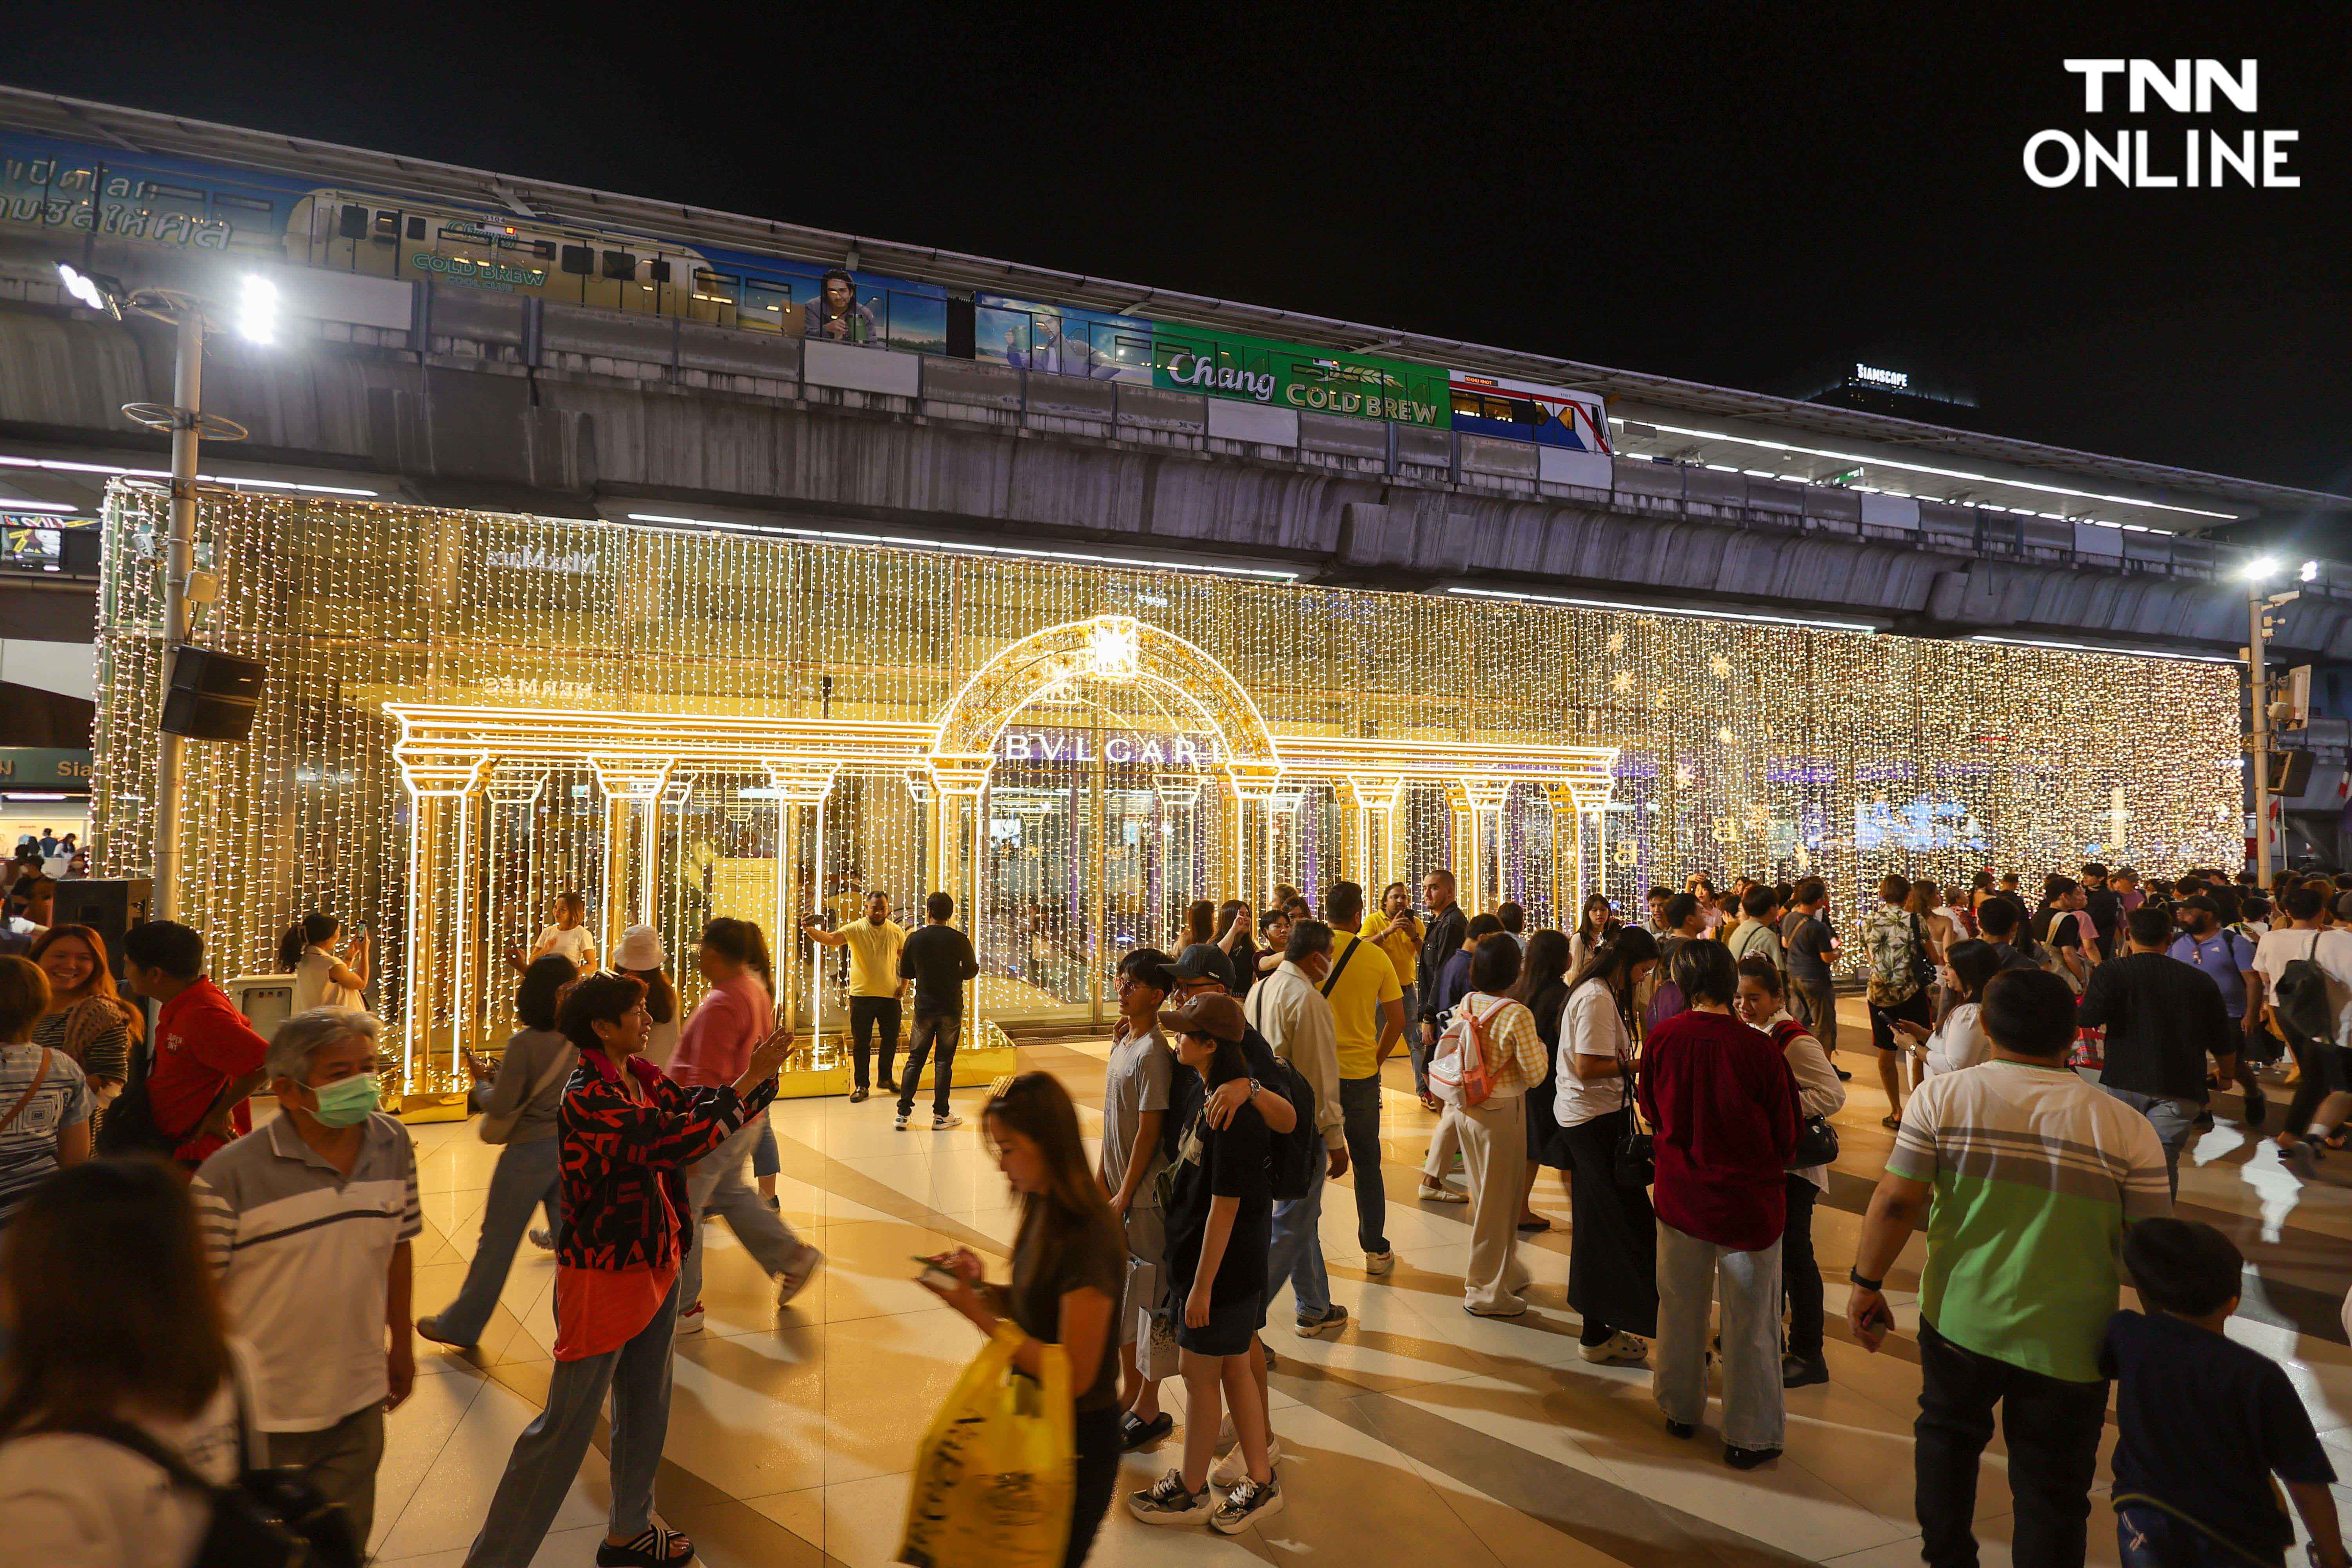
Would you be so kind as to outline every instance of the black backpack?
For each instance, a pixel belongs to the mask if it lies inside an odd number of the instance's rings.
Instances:
[[[1293,1201],[1306,1197],[1326,1175],[1322,1140],[1316,1127],[1317,1099],[1311,1084],[1287,1061],[1277,1057],[1275,1063],[1279,1080],[1264,1082],[1263,1088],[1284,1094],[1293,1106],[1297,1121],[1290,1133],[1269,1138],[1269,1163],[1271,1195],[1276,1201]]]
[[[2284,966],[2273,989],[2273,1013],[2286,1031],[2290,1044],[2306,1047],[2314,1043],[2333,1044],[2336,1038],[2336,1019],[2324,972],[2315,960],[2317,943],[2323,932],[2314,931],[2311,946],[2305,956],[2292,960]]]
[[[130,1423],[101,1421],[78,1424],[68,1428],[135,1452],[163,1470],[178,1486],[209,1499],[210,1518],[190,1568],[360,1568],[364,1553],[347,1510],[329,1500],[299,1470],[243,1468],[234,1482],[219,1487],[200,1475],[177,1454]]]
[[[103,1156],[150,1154],[169,1160],[181,1142],[163,1131],[154,1118],[149,1090],[149,1058],[153,1047],[151,1041],[132,1044],[126,1083],[115,1100],[105,1110],[95,1139],[95,1152]]]

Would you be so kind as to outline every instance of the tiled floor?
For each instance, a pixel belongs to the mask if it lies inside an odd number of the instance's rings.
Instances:
[[[1458,1309],[1465,1210],[1409,1198],[1429,1129],[1401,1060],[1390,1065],[1386,1174],[1396,1272],[1378,1282],[1363,1275],[1349,1197],[1327,1202],[1323,1233],[1336,1294],[1356,1320],[1334,1342],[1276,1333],[1275,1414],[1289,1507],[1260,1531],[1235,1537],[1139,1525],[1116,1504],[1091,1561],[1108,1565],[1380,1562],[1421,1567],[1818,1564],[1880,1568],[1918,1561],[1909,1473],[1916,1357],[1906,1336],[1874,1357],[1845,1341],[1837,1318],[1863,1205],[1890,1142],[1869,1065],[1849,1054],[1856,1093],[1839,1121],[1845,1153],[1815,1228],[1832,1311],[1831,1384],[1792,1392],[1788,1456],[1758,1473],[1728,1471],[1715,1442],[1678,1443],[1664,1436],[1641,1370],[1589,1367],[1575,1356],[1575,1317],[1566,1310],[1566,1199],[1548,1173],[1536,1196],[1557,1227],[1527,1247],[1535,1310],[1517,1323],[1471,1319]],[[892,1130],[890,1102],[786,1101],[771,1113],[784,1152],[783,1210],[828,1256],[819,1281],[779,1320],[766,1282],[721,1224],[707,1226],[709,1332],[682,1341],[659,1508],[716,1568],[887,1564],[896,1552],[914,1442],[977,1343],[968,1326],[911,1282],[909,1256],[960,1243],[1001,1258],[1016,1215],[971,1124],[945,1134]],[[420,1341],[418,1392],[391,1420],[373,1545],[381,1562],[406,1568],[455,1568],[478,1526],[515,1435],[539,1406],[550,1371],[551,1260],[526,1245],[478,1353],[469,1359]],[[2352,1460],[2352,1364],[2338,1311],[2351,1274],[2352,1190],[2301,1186],[2231,1121],[2234,1099],[2183,1173],[2183,1208],[2235,1234],[2261,1275],[2232,1332],[2289,1363],[2323,1433]],[[463,1124],[417,1128],[427,1230],[417,1245],[416,1307],[429,1312],[455,1294],[472,1250],[494,1152]],[[604,1459],[593,1451],[538,1562],[591,1563],[606,1499]],[[1045,1047],[1024,1056],[1063,1078],[1085,1108],[1100,1102],[1101,1048]],[[2006,1564],[2007,1486],[1997,1449],[1986,1465],[1979,1512],[1987,1564]],[[1141,1487],[1172,1460],[1173,1447],[1128,1459],[1124,1483]],[[2102,1504],[2092,1521],[2092,1562],[2115,1562],[2113,1522]],[[1865,1037],[1858,1004],[1849,1002],[1848,1038]],[[1916,1243],[1894,1282],[1916,1282]],[[969,1116],[980,1092],[955,1095]]]

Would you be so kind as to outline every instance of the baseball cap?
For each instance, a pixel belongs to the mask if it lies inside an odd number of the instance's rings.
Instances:
[[[1229,956],[1213,943],[1197,942],[1187,946],[1174,962],[1162,965],[1160,971],[1162,977],[1170,980],[1191,982],[1212,977],[1229,989],[1233,984],[1233,971]]]
[[[662,968],[667,961],[659,934],[650,925],[638,924],[627,928],[611,952],[610,963],[616,969],[648,971]]]
[[[1212,991],[1191,998],[1176,1008],[1160,1012],[1158,1021],[1162,1029],[1207,1036],[1228,1042],[1238,1042],[1243,1038],[1246,1026],[1241,1005],[1228,994]]]

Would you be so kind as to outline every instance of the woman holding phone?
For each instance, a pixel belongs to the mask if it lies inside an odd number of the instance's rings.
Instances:
[[[922,1281],[988,1337],[1008,1318],[1027,1336],[1013,1354],[1016,1369],[1038,1376],[1045,1344],[1060,1345],[1066,1357],[1074,1399],[1075,1486],[1064,1568],[1075,1568],[1086,1559],[1115,1489],[1121,1454],[1118,1391],[1119,1368],[1112,1315],[1125,1288],[1126,1253],[1123,1235],[1087,1161],[1075,1108],[1063,1086],[1047,1073],[1031,1072],[1012,1079],[987,1102],[981,1121],[1000,1169],[1023,1202],[1008,1287],[986,1284],[981,1259],[967,1247],[929,1259]]]

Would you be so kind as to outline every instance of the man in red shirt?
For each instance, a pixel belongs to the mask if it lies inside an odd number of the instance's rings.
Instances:
[[[146,1088],[157,1129],[174,1141],[173,1158],[191,1169],[235,1137],[251,1131],[248,1097],[263,1081],[267,1044],[215,984],[204,975],[204,943],[196,931],[173,922],[155,921],[131,928],[125,938],[125,977],[131,991],[162,1005]]]
[[[1780,1244],[1787,1215],[1784,1168],[1802,1129],[1798,1092],[1784,1054],[1769,1037],[1732,1015],[1737,969],[1723,943],[1696,940],[1675,949],[1672,976],[1689,1005],[1649,1034],[1640,1066],[1638,1099],[1654,1133],[1659,1311],[1652,1387],[1672,1435],[1693,1436],[1706,1405],[1706,1353],[1714,1283],[1721,1279],[1724,1433],[1727,1463],[1746,1470],[1780,1454],[1785,1428],[1780,1355]]]

